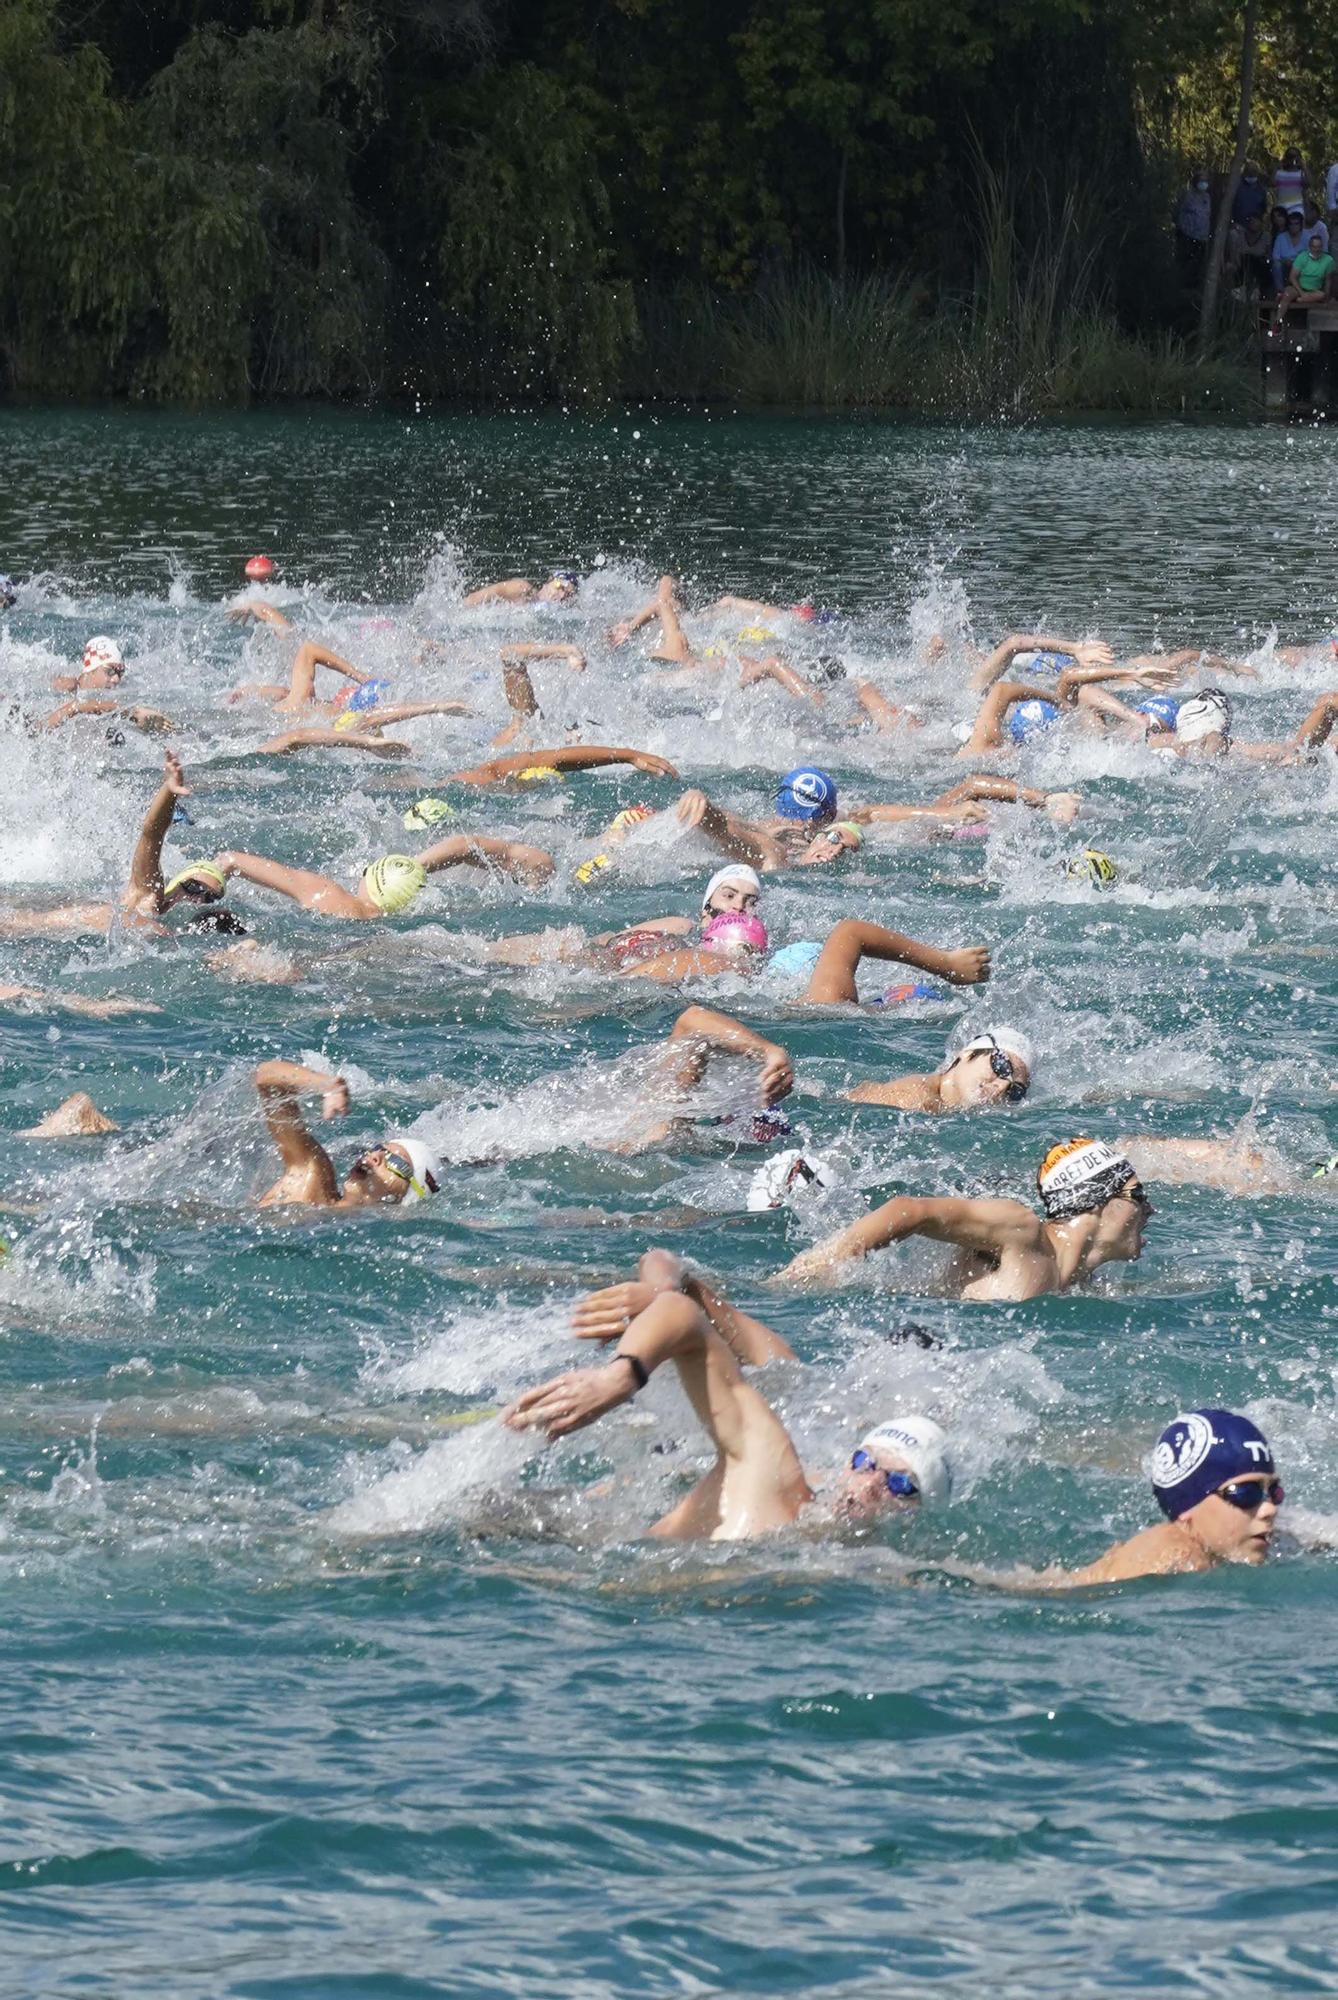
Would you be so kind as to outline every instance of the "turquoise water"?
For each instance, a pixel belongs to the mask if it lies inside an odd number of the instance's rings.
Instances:
[[[763,912],[782,943],[859,912],[940,943],[995,946],[993,988],[896,1009],[805,1013],[779,978],[711,991],[795,1054],[795,1123],[847,1176],[819,1215],[743,1212],[756,1154],[705,1131],[699,1149],[615,1154],[681,998],[556,965],[500,973],[477,940],[572,921],[596,929],[695,905],[710,853],[652,827],[589,894],[570,880],[618,805],[671,802],[679,786],[619,769],[472,805],[463,824],[537,839],[561,864],[548,892],[448,875],[391,931],[347,932],[245,890],[234,899],[291,983],[248,982],[138,941],[0,939],[0,979],[162,1008],[103,1022],[41,1004],[0,1010],[0,1109],[11,1256],[0,1270],[0,1571],[4,1582],[0,1992],[260,1996],[820,1994],[1331,1993],[1338,1984],[1338,1607],[1333,1558],[1313,1549],[1336,1534],[1334,1203],[1307,1171],[1337,1149],[1333,766],[1200,770],[1070,737],[1027,750],[1023,775],[1084,794],[1078,830],[1004,810],[984,843],[873,839],[841,875],[779,878]],[[255,546],[282,557],[290,610],[408,694],[462,693],[481,713],[407,729],[426,779],[475,760],[503,718],[496,645],[536,634],[590,643],[584,682],[537,670],[550,715],[660,752],[726,802],[759,811],[778,768],[819,753],[850,797],[925,798],[950,779],[962,670],[917,664],[925,633],[1035,624],[1251,652],[1237,728],[1247,738],[1294,726],[1332,670],[1282,667],[1269,644],[1328,630],[1338,603],[1325,563],[1338,479],[1328,438],[1279,430],[1082,427],[1014,434],[795,422],[4,414],[0,565],[29,580],[0,632],[4,685],[32,708],[94,630],[122,639],[133,693],[175,718],[197,823],[168,858],[246,845],[347,877],[406,838],[401,772],[340,756],[248,763],[264,719],[221,698],[279,658],[222,616]],[[700,1459],[692,1418],[669,1380],[594,1431],[544,1453],[474,1415],[572,1358],[567,1307],[658,1240],[692,1255],[789,1335],[803,1359],[761,1377],[815,1473],[837,1465],[859,1427],[897,1407],[926,1407],[950,1429],[960,1478],[951,1509],[857,1543],[807,1530],[743,1548],[673,1549],[637,1540]],[[1042,1149],[1078,1131],[1248,1136],[1271,1161],[1275,1193],[1160,1186],[1144,1258],[1063,1299],[967,1307],[935,1293],[936,1250],[897,1251],[826,1294],[766,1293],[761,1280],[818,1233],[893,1190],[1027,1192]],[[911,746],[803,727],[776,695],[726,709],[647,688],[639,659],[598,642],[665,565],[688,578],[689,603],[723,586],[839,605],[841,649],[926,720]],[[1055,1597],[999,1587],[1016,1565],[1079,1564],[1154,1517],[1142,1460],[1177,1407],[1218,1402],[1249,1408],[1275,1443],[1291,1527],[1268,1566]],[[83,724],[41,739],[4,734],[2,898],[36,905],[116,889],[154,776],[157,748]],[[422,1116],[453,1167],[448,1202],[348,1219],[250,1210],[272,1164],[247,1078],[271,1054],[340,1067],[355,1101],[329,1140],[341,1166],[386,1127]],[[843,1102],[847,1081],[936,1064],[950,1034],[996,1017],[1027,1026],[1044,1059],[1024,1107],[935,1124]],[[467,584],[568,560],[594,575],[577,611],[460,613]],[[110,1141],[30,1141],[17,1132],[78,1087],[122,1125]],[[1079,832],[1121,863],[1103,895],[1062,872]],[[886,1341],[908,1318],[944,1336],[933,1353]],[[724,1070],[702,1109],[738,1103],[745,1084]],[[446,641],[447,661],[413,664],[418,635]]]

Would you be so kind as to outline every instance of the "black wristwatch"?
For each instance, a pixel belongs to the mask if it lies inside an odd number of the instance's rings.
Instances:
[[[625,1361],[631,1366],[636,1380],[636,1388],[634,1394],[645,1388],[649,1380],[649,1372],[642,1361],[635,1354],[617,1350],[612,1358]]]

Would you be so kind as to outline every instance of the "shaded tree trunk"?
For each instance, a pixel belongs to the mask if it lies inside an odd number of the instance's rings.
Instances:
[[[846,260],[846,196],[848,173],[848,148],[843,147],[840,156],[836,198],[836,273],[839,278],[844,276]]]
[[[1204,277],[1199,326],[1200,351],[1205,351],[1215,328],[1221,275],[1231,211],[1248,149],[1258,28],[1258,0],[1246,0],[1243,18],[1239,105],[1235,149],[1227,185],[1223,193],[1211,239]]]

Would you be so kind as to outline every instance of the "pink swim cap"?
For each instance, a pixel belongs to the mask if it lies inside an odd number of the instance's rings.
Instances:
[[[768,950],[768,933],[763,923],[754,915],[744,912],[724,912],[713,917],[703,928],[701,935],[701,946],[704,950],[720,952],[744,951],[764,953]]]

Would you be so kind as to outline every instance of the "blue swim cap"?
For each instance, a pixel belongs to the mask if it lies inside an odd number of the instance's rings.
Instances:
[[[1269,1446],[1257,1426],[1248,1418],[1226,1410],[1209,1408],[1181,1414],[1163,1431],[1153,1453],[1152,1482],[1157,1502],[1169,1519],[1175,1520],[1232,1479],[1247,1473],[1274,1473],[1275,1465]]]
[[[1060,711],[1056,704],[1048,700],[1033,698],[1015,704],[1009,711],[1007,723],[1008,732],[1014,743],[1019,745],[1049,729],[1059,718]]]
[[[837,789],[834,779],[815,767],[797,767],[782,779],[776,797],[776,810],[779,817],[804,822],[813,822],[833,817],[836,811]]]
[[[1076,656],[1065,652],[1048,650],[1026,650],[1015,655],[1011,665],[1017,672],[1032,674],[1036,673],[1057,675],[1067,668],[1076,664]]]
[[[391,689],[390,681],[383,678],[373,678],[357,686],[348,697],[344,705],[347,710],[363,712],[374,708]]]
[[[821,953],[822,945],[816,941],[799,941],[788,945],[773,953],[769,962],[769,969],[783,974],[804,977],[811,973]]]
[[[1174,730],[1181,703],[1178,698],[1165,694],[1154,694],[1135,704],[1135,712],[1153,717],[1168,730]]]
[[[17,600],[17,594],[12,580],[6,575],[0,573],[0,609],[9,609]]]

